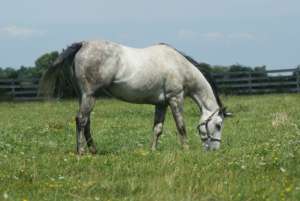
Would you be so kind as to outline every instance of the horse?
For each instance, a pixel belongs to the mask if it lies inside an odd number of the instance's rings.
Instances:
[[[96,147],[90,131],[90,115],[95,103],[95,92],[99,89],[103,89],[114,97],[127,102],[143,104],[150,104],[155,106],[154,122],[151,146],[151,150],[156,150],[159,138],[162,134],[166,111],[169,106],[177,128],[180,143],[183,149],[188,149],[187,134],[183,116],[183,107],[184,99],[187,95],[192,98],[202,112],[197,128],[205,150],[216,150],[220,148],[224,118],[231,115],[222,104],[213,81],[206,73],[202,73],[197,67],[198,63],[193,59],[170,45],[163,43],[156,44],[145,48],[134,48],[126,46],[113,42],[105,40],[96,40],[92,41],[87,41],[75,42],[60,53],[58,57],[45,72],[40,80],[39,94],[49,97],[54,93],[56,81],[61,74],[63,68],[69,68],[71,74],[73,86],[79,91],[79,110],[75,118],[76,122],[76,150],[78,154],[84,154],[86,145],[92,154],[96,154]]]

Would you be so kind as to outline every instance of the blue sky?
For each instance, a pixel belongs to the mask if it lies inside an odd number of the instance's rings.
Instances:
[[[10,66],[15,67],[33,65],[36,58],[47,52],[59,50],[76,41],[98,39],[105,39],[135,47],[143,47],[160,42],[166,42],[190,55],[199,61],[215,65],[228,65],[238,63],[252,66],[267,65],[268,69],[285,68],[295,67],[300,64],[300,0],[212,0],[208,1],[200,0],[131,0],[123,1],[111,0],[107,1],[97,0],[50,0],[2,0],[0,8],[0,67],[6,67]]]

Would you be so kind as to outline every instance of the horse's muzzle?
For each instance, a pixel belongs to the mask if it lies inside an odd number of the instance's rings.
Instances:
[[[219,149],[221,144],[221,142],[219,141],[212,141],[206,140],[208,141],[203,142],[204,148],[206,151],[214,151]]]

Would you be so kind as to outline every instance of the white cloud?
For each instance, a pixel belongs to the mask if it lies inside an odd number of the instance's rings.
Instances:
[[[177,36],[179,39],[186,40],[196,39],[198,35],[195,31],[190,30],[186,29],[182,29],[177,32]]]
[[[219,40],[226,41],[239,40],[246,41],[253,40],[255,39],[255,35],[250,33],[242,33],[244,32],[238,33],[232,33],[214,32],[206,32],[208,33],[204,33],[200,34],[200,37],[205,40],[212,41],[221,41]]]
[[[231,39],[240,39],[247,40],[251,40],[255,39],[255,35],[250,33],[230,33],[229,35],[228,33],[228,38]]]
[[[25,27],[19,27],[15,25],[12,25],[8,26],[0,28],[0,35],[8,36],[11,37],[24,38],[36,36],[41,36],[45,34],[45,31],[41,30],[34,29]]]
[[[243,32],[230,33],[216,32],[197,33],[196,31],[186,29],[182,29],[177,32],[177,36],[179,39],[186,40],[198,40],[198,39],[206,41],[226,41],[239,40],[246,41],[253,40],[255,39],[255,35],[251,33]]]
[[[220,32],[206,32],[208,33],[204,33],[200,34],[201,38],[203,38],[207,40],[222,40],[226,38],[226,35],[224,33]]]

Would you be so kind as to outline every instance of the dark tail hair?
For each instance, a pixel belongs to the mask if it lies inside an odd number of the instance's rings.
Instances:
[[[49,97],[47,98],[52,97],[55,91],[56,84],[59,79],[63,76],[63,67],[66,66],[70,66],[73,62],[75,56],[78,51],[79,51],[83,44],[83,42],[76,42],[78,43],[74,43],[61,53],[58,57],[49,67],[44,73],[39,83],[38,96]]]

